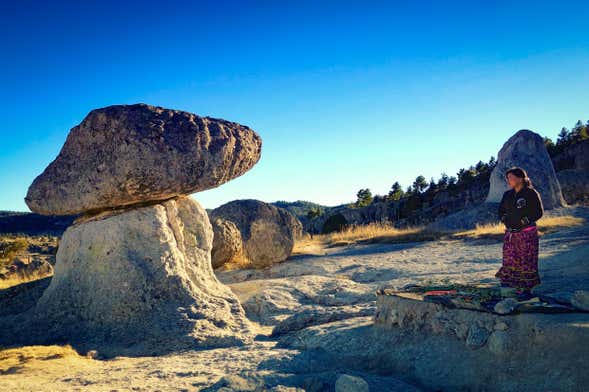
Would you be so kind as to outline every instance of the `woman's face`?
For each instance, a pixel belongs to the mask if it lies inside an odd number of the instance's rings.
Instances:
[[[512,173],[509,173],[506,178],[507,183],[509,187],[513,189],[519,186],[523,183],[523,179],[519,177],[518,177]]]

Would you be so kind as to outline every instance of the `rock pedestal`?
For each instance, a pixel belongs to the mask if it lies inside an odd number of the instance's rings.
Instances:
[[[126,347],[133,353],[154,354],[173,350],[200,347],[217,347],[248,343],[252,337],[249,323],[241,306],[233,293],[216,279],[210,261],[213,233],[205,210],[194,200],[184,197],[149,206],[123,211],[117,211],[75,224],[66,230],[60,243],[54,277],[33,311],[34,324],[40,326],[53,339],[82,343]]]
[[[508,190],[505,178],[505,171],[514,166],[518,166],[526,170],[534,186],[540,194],[545,209],[550,209],[566,205],[561,190],[552,162],[545,147],[544,142],[541,136],[529,130],[520,130],[507,141],[498,153],[497,164],[493,170],[490,179],[490,188],[486,202],[500,202],[504,192]]]

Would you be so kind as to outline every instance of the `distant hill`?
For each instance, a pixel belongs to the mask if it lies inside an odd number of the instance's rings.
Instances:
[[[27,212],[5,211],[0,211],[0,234],[15,234],[38,235],[60,235],[64,232],[66,228],[72,224],[76,216],[46,216],[34,213]],[[333,207],[328,207],[315,203],[307,201],[297,201],[293,202],[281,201],[277,201],[271,204],[286,209],[304,223],[307,219],[308,212],[313,208],[318,208],[323,211],[327,211]]]
[[[300,219],[298,220],[306,219],[308,212],[313,209],[329,210],[331,207],[325,206],[314,202],[298,200],[293,202],[281,201],[277,201],[270,204],[287,210]]]
[[[0,211],[0,234],[15,234],[38,235],[61,235],[67,227],[71,225],[76,216],[46,216],[34,213],[24,212],[4,211]]]

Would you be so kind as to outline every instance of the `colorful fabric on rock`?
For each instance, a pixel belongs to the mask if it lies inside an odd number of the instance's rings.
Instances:
[[[503,249],[503,261],[502,266],[495,276],[500,279],[501,283],[515,288],[526,289],[530,289],[540,283],[540,278],[538,272],[538,259],[539,241],[537,229],[534,227],[518,232],[506,232],[504,236]]]

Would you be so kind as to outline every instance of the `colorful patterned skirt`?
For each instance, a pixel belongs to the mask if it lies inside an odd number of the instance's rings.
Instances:
[[[500,279],[501,283],[515,288],[524,289],[530,289],[540,283],[540,278],[538,272],[538,261],[539,239],[536,227],[530,227],[518,232],[506,232],[504,236],[503,249],[503,261],[502,266],[495,276]]]

